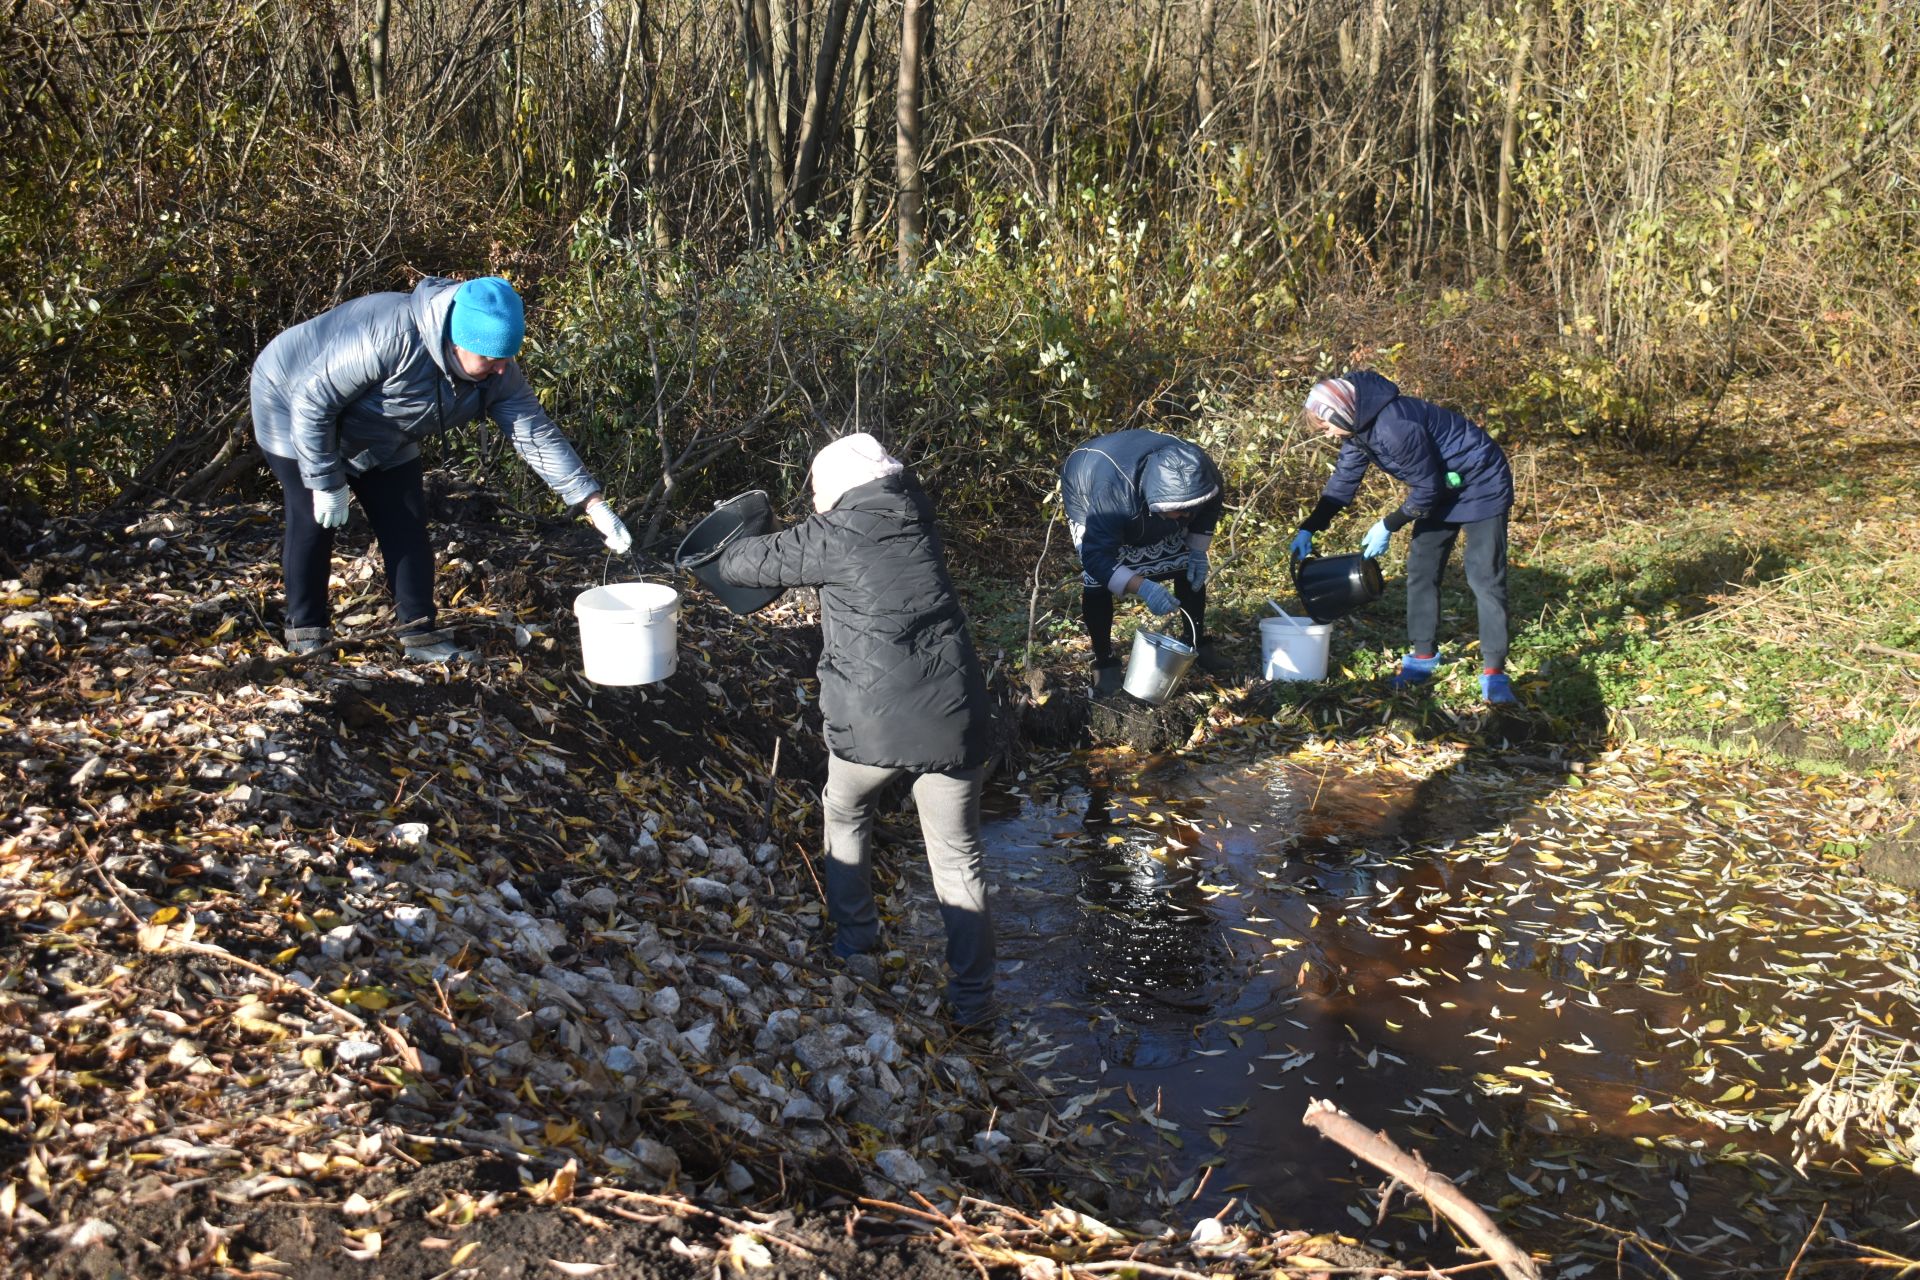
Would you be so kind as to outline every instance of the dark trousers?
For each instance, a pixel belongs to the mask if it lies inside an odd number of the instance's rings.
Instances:
[[[1106,587],[1083,587],[1082,611],[1084,625],[1091,641],[1095,664],[1106,665],[1115,661],[1112,642],[1115,597]],[[1170,583],[1180,606],[1192,620],[1191,633],[1183,637],[1196,645],[1206,635],[1204,622],[1206,599],[1205,587],[1194,588],[1189,583],[1186,573],[1184,569],[1156,580]],[[1168,624],[1177,638],[1187,631],[1186,621],[1182,619]]]
[[[433,630],[435,610],[433,600],[434,565],[427,530],[422,463],[418,458],[397,466],[352,477],[347,481],[372,527],[384,561],[387,583],[394,601],[394,617],[403,626],[424,621],[423,630]],[[285,523],[282,559],[286,598],[286,626],[290,629],[328,626],[331,621],[327,588],[335,531],[321,527],[314,517],[312,493],[303,483],[296,460],[267,454],[265,459],[282,486]]]
[[[1476,600],[1482,664],[1487,668],[1503,669],[1509,645],[1507,590],[1508,518],[1505,514],[1466,524],[1417,520],[1412,526],[1406,565],[1408,636],[1416,655],[1436,654],[1440,586],[1453,544],[1462,531],[1467,536],[1463,556],[1468,582]]]

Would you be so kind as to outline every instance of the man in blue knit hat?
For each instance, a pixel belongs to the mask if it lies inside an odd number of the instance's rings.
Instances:
[[[427,534],[420,441],[486,415],[507,435],[517,453],[564,502],[586,515],[615,554],[630,550],[631,536],[572,447],[541,406],[515,361],[526,330],[522,300],[506,279],[485,277],[463,282],[428,276],[409,293],[385,292],[354,299],[282,332],[267,345],[252,367],[251,392],[255,439],[283,488],[286,525],[282,558],[286,595],[285,640],[294,652],[312,652],[331,642],[327,587],[334,531],[346,522],[351,497],[358,496],[380,547],[404,653],[415,661],[444,661],[464,654],[437,625],[433,593],[433,557]]]

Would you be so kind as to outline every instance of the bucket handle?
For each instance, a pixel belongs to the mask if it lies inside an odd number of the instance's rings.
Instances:
[[[1191,615],[1182,606],[1176,609],[1186,620],[1188,624],[1188,634],[1191,638],[1190,645],[1197,653],[1200,638],[1197,633],[1197,628]],[[1152,634],[1163,634],[1165,633],[1153,632],[1148,628]]]

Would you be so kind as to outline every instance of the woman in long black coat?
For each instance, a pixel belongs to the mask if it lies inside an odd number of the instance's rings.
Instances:
[[[818,588],[824,644],[817,673],[829,760],[824,796],[827,906],[836,927],[834,952],[844,958],[868,952],[879,944],[879,921],[870,882],[872,834],[878,797],[889,781],[909,773],[947,935],[948,999],[955,1022],[971,1026],[991,1019],[994,946],[980,839],[980,803],[989,752],[990,711],[985,682],[961,604],[949,575],[930,502],[915,478],[869,434],[859,433],[838,439],[816,455],[810,472],[817,515],[794,527],[730,545],[716,565],[721,577],[739,586]]]

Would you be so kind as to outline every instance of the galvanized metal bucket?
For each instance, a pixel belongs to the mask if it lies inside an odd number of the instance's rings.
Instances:
[[[1164,634],[1143,629],[1135,631],[1123,691],[1149,705],[1160,705],[1166,701],[1197,656],[1196,646]]]

